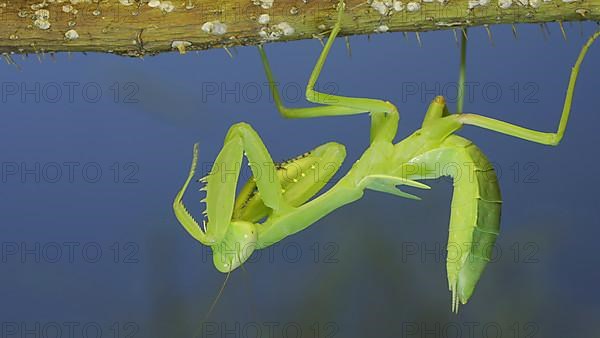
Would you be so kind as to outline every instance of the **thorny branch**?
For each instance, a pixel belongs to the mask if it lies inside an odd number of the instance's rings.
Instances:
[[[67,51],[72,52],[105,52],[133,56],[140,56],[175,50],[181,51],[259,44],[264,42],[306,39],[324,36],[334,23],[337,0],[93,0],[0,0],[0,14],[6,23],[0,26],[0,52],[5,54]],[[346,0],[342,35],[372,34],[396,31],[419,32],[501,24],[558,22],[575,21],[600,21],[600,0],[367,0]]]

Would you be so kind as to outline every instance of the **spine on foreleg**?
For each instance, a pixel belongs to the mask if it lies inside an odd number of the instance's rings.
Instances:
[[[475,287],[492,255],[495,242],[499,231],[501,208],[501,196],[495,170],[483,153],[473,144],[469,142],[461,150],[457,150],[457,159],[465,170],[461,172],[461,177],[454,176],[454,192],[452,201],[448,245],[448,256],[447,260],[448,280],[453,300],[452,309],[457,312],[459,302],[465,304],[471,296]]]

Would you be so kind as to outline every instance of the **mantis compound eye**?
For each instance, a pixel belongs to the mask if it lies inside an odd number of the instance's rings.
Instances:
[[[230,225],[222,241],[210,247],[213,252],[213,262],[218,271],[225,273],[232,271],[244,263],[252,254],[256,247],[257,237],[257,231],[253,223],[242,221],[233,221]]]

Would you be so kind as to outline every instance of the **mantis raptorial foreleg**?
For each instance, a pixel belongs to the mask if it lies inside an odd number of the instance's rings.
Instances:
[[[191,236],[198,241],[206,245],[210,245],[206,235],[200,226],[188,211],[183,203],[183,196],[194,175],[197,166],[199,145],[194,143],[192,164],[187,178],[184,184],[175,197],[173,204],[173,209],[177,219]]]
[[[192,236],[204,244],[213,247],[215,264],[221,271],[228,271],[240,265],[248,258],[252,251],[247,246],[256,242],[256,232],[252,223],[232,220],[237,185],[243,156],[247,156],[256,187],[260,191],[262,203],[273,211],[277,211],[286,204],[282,197],[282,189],[274,163],[264,144],[252,127],[245,123],[238,123],[230,128],[225,140],[224,145],[217,158],[209,175],[201,180],[206,181],[206,213],[208,220],[201,231],[199,224],[194,220],[186,209],[182,201],[183,194],[195,171],[197,160],[197,146],[194,147],[194,157],[189,176],[174,202],[174,209],[178,219]],[[236,253],[231,255],[226,253]]]
[[[242,264],[249,256],[253,250],[247,250],[253,248],[257,240],[257,233],[252,224],[247,222],[229,222],[224,226],[216,226],[213,224],[206,226],[205,222],[203,229],[198,222],[193,218],[183,203],[183,196],[195,173],[198,159],[198,144],[194,145],[192,164],[187,178],[184,184],[176,196],[173,203],[173,209],[177,219],[191,236],[203,244],[209,246],[213,249],[213,262],[216,268],[222,272],[229,272]],[[244,251],[239,249],[244,247]]]
[[[207,195],[206,199],[209,224],[213,223],[220,235],[224,233],[222,229],[226,227],[232,218],[237,185],[240,172],[243,155],[247,157],[257,188],[260,192],[263,203],[268,207],[274,210],[278,210],[282,201],[280,180],[275,174],[276,170],[274,163],[263,142],[251,126],[245,123],[237,123],[230,128],[224,142],[224,146],[219,154],[211,171],[207,178]],[[215,204],[212,209],[209,204]],[[223,236],[217,236],[217,240]]]

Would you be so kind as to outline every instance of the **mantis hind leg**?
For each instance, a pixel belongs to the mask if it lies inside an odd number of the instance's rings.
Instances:
[[[460,57],[459,75],[457,87],[457,108],[456,113],[463,113],[464,104],[466,71],[466,59],[467,37],[467,31],[465,28],[461,34]],[[426,126],[437,119],[451,115],[446,105],[445,100],[442,96],[437,96],[431,103],[424,117],[423,126]]]
[[[398,110],[394,105],[389,102],[377,99],[348,97],[318,92],[314,88],[334,41],[341,29],[341,22],[345,4],[344,1],[340,1],[338,7],[338,15],[337,20],[311,74],[306,89],[306,97],[308,101],[313,103],[322,104],[323,106],[304,108],[286,108],[282,102],[263,48],[259,47],[267,76],[274,99],[279,110],[284,116],[294,118],[304,118],[322,116],[329,116],[352,115],[368,112],[372,115],[371,142],[377,139],[382,140],[392,141],[396,134],[399,118]]]
[[[570,113],[574,91],[581,63],[582,63],[589,48],[592,44],[600,35],[600,30],[591,36],[582,48],[571,73],[562,113],[557,131],[553,133],[547,132],[542,132],[526,128],[498,120],[474,114],[456,114],[447,117],[458,120],[461,124],[468,125],[473,125],[523,139],[530,141],[547,145],[557,145],[563,137],[566,128]]]
[[[457,108],[456,113],[463,113],[465,90],[466,66],[466,59],[467,37],[467,30],[465,29],[461,35],[461,42],[460,61],[459,78],[458,83],[457,104]]]

